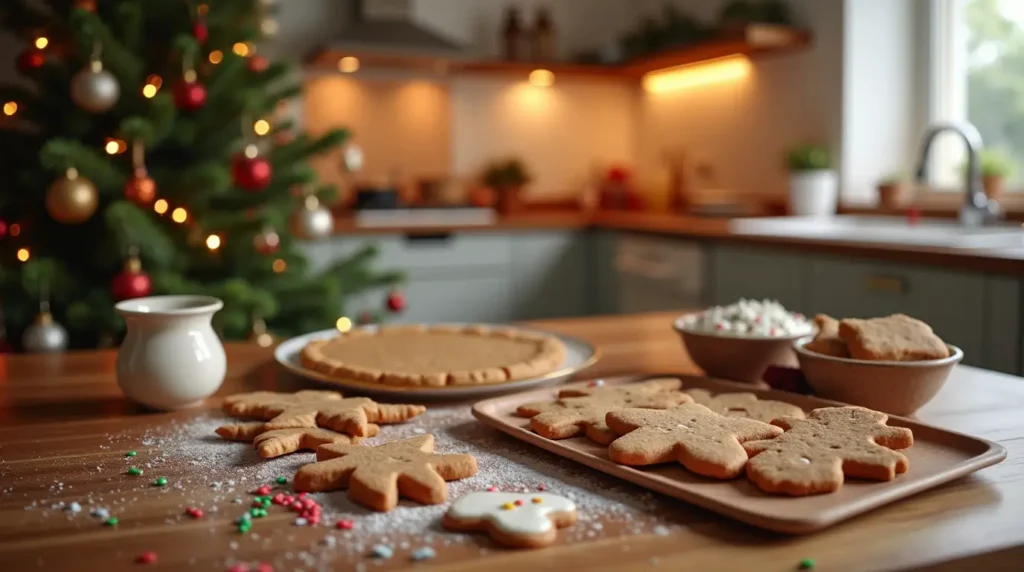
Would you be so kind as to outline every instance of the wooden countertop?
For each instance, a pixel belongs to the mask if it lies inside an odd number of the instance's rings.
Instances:
[[[147,549],[159,553],[159,563],[144,568],[175,570],[226,570],[225,558],[276,562],[275,570],[352,569],[349,561],[331,561],[331,548],[323,546],[324,527],[294,528],[287,519],[270,518],[260,522],[261,539],[239,536],[231,525],[231,503],[197,521],[180,520],[180,506],[206,494],[208,482],[161,489],[140,485],[124,494],[125,512],[117,529],[103,527],[87,516],[67,517],[59,510],[45,510],[52,503],[108,495],[125,477],[104,467],[125,465],[123,449],[138,448],[140,457],[161,453],[145,441],[113,440],[113,434],[141,435],[156,426],[185,422],[205,413],[194,411],[169,414],[144,412],[121,398],[113,377],[114,353],[109,351],[47,356],[0,356],[0,560],[3,570],[138,570],[132,559]],[[680,530],[667,535],[641,534],[608,527],[588,540],[537,551],[490,550],[486,555],[437,545],[438,555],[430,569],[511,571],[540,569],[617,570],[749,570],[759,572],[794,570],[801,559],[814,558],[818,570],[959,570],[974,567],[983,570],[1020,570],[1024,551],[1024,379],[960,366],[937,397],[918,414],[922,421],[1000,442],[1010,452],[1006,461],[961,480],[918,495],[817,534],[796,538],[767,533],[663,497],[655,497],[656,505],[670,508]],[[696,371],[668,325],[676,313],[542,321],[533,325],[591,340],[603,350],[603,358],[587,375]],[[270,361],[271,352],[251,345],[230,345],[228,378],[221,394],[247,389],[290,390],[311,385],[283,372]],[[384,563],[359,558],[371,571],[407,567],[410,561],[397,557]],[[318,566],[285,558],[286,550],[316,554]],[[178,473],[166,474],[173,481],[203,469],[186,464]],[[470,422],[458,429],[463,433],[487,429]],[[36,510],[24,508],[35,500]]]
[[[600,212],[592,214],[568,212],[550,212],[499,217],[495,224],[486,226],[397,227],[369,228],[358,227],[352,218],[340,218],[336,224],[335,234],[372,234],[395,233],[418,235],[457,232],[497,232],[504,231],[594,228],[775,247],[817,253],[869,258],[875,260],[920,264],[983,272],[1011,274],[1024,274],[1024,247],[993,249],[951,249],[877,243],[856,243],[774,236],[741,236],[730,233],[728,219],[668,214],[617,212]]]

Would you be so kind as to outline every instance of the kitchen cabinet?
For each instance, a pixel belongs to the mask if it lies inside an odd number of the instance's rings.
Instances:
[[[511,234],[509,238],[511,256],[509,278],[511,285],[511,315],[518,320],[579,316],[587,314],[592,306],[588,289],[588,259],[585,233],[572,231],[536,231]]]
[[[775,299],[790,310],[807,313],[807,284],[808,264],[805,257],[790,251],[720,243],[711,245],[710,280],[711,303],[715,305],[731,304],[742,298],[765,299]]]

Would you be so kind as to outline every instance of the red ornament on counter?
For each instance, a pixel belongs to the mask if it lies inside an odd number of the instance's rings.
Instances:
[[[269,162],[258,155],[258,150],[255,145],[248,145],[244,152],[236,155],[232,161],[232,169],[234,184],[238,187],[251,192],[258,192],[263,190],[270,184],[272,176],[272,168]]]
[[[19,55],[16,62],[16,67],[21,74],[26,74],[43,66],[45,62],[45,55],[43,51],[33,47],[26,50]]]
[[[250,72],[257,73],[261,73],[265,71],[269,68],[270,62],[266,57],[259,55],[253,55],[248,58],[247,65]]]
[[[202,108],[205,104],[207,96],[205,87],[195,79],[194,71],[175,84],[173,90],[173,94],[175,105],[179,110],[187,112],[193,112]]]
[[[391,291],[388,295],[386,302],[387,307],[389,311],[397,313],[403,311],[406,306],[406,301],[403,294],[396,289]]]
[[[152,291],[152,285],[149,276],[142,271],[141,262],[137,256],[132,253],[126,261],[122,272],[115,276],[111,284],[111,293],[117,301],[148,296]]]
[[[270,255],[277,251],[280,245],[280,236],[272,229],[268,228],[254,237],[253,241],[256,252],[262,255]]]

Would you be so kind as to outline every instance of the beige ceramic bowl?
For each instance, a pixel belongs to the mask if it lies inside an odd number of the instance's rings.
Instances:
[[[828,356],[805,349],[804,345],[814,339],[809,336],[798,340],[793,344],[804,375],[808,383],[818,396],[897,415],[910,415],[931,400],[945,383],[954,366],[963,359],[963,351],[957,347],[947,344],[951,355],[944,359],[905,362],[887,361],[870,361]]]
[[[686,350],[691,358],[708,376],[723,379],[751,383],[760,382],[765,371],[770,365],[776,365],[796,367],[797,363],[793,350],[794,341],[807,335],[802,334],[785,337],[769,337],[733,334],[720,334],[692,331],[682,327],[679,319],[672,326],[680,335]]]

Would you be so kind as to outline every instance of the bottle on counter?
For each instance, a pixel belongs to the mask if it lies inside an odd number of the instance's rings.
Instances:
[[[534,27],[531,37],[530,50],[531,59],[534,61],[551,61],[555,59],[556,32],[552,17],[548,8],[542,6],[537,9]]]
[[[504,42],[503,57],[507,60],[514,61],[524,59],[526,54],[522,48],[525,35],[520,22],[518,7],[510,6],[506,12],[504,32]]]

